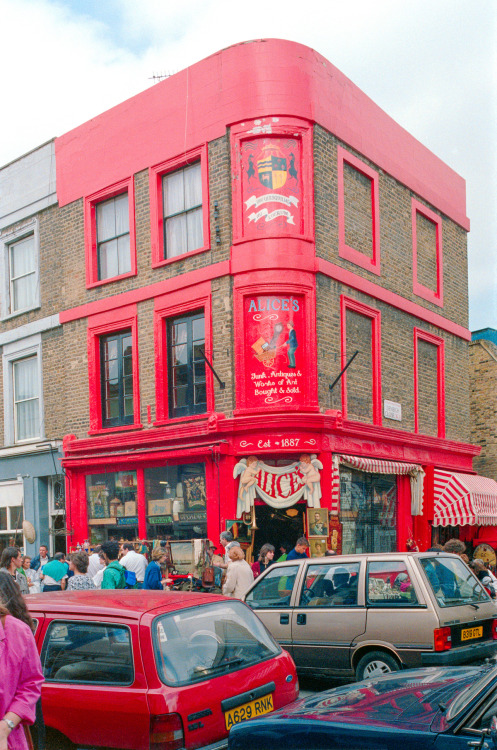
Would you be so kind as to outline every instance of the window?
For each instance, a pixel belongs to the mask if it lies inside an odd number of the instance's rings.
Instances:
[[[398,503],[397,476],[368,473],[341,466],[340,471],[340,521],[342,525],[342,554],[388,552],[394,552],[397,548],[397,509]]]
[[[38,225],[36,220],[33,220],[14,231],[7,231],[0,239],[0,249],[3,249],[3,263],[2,268],[3,274],[2,317],[16,315],[39,306],[40,302],[39,293],[38,248]]]
[[[360,564],[356,563],[343,564],[339,563],[327,565],[308,565],[305,582],[301,596],[300,607],[357,606],[359,572]]]
[[[204,312],[175,319],[168,321],[168,358],[169,390],[169,413],[170,417],[186,416],[205,412],[207,408],[206,393],[206,380],[204,352],[205,346],[205,335]]]
[[[371,606],[403,606],[416,605],[418,602],[415,589],[405,564],[401,561],[382,562],[369,562],[367,573],[367,603]]]
[[[4,414],[5,444],[11,444],[36,439],[43,437],[44,429],[43,419],[41,341],[40,333],[36,335],[5,345],[3,349],[4,393]]]
[[[118,527],[119,534],[128,540],[138,537],[137,492],[137,472],[133,470],[86,475],[86,482],[88,520],[90,531],[90,541],[93,546],[108,540],[109,536],[115,535]]]
[[[23,546],[24,544],[22,525],[24,519],[23,508],[23,481],[7,481],[0,483],[0,554],[3,549],[8,546]]]
[[[439,337],[416,328],[414,332],[414,414],[415,432],[435,436],[441,438],[445,438],[445,389],[444,366],[444,340]]]
[[[414,199],[412,199],[412,231],[413,253],[413,293],[439,306],[443,306],[443,265],[442,242],[442,218]]]
[[[203,247],[203,223],[202,200],[201,166],[200,161],[196,164],[163,176],[163,188],[164,246],[164,258],[175,257],[199,248]]]
[[[128,194],[125,193],[97,204],[96,212],[97,248],[99,276],[100,281],[131,272],[129,221]]]
[[[252,609],[261,609],[277,607],[289,607],[292,593],[294,587],[297,574],[299,570],[299,566],[288,565],[270,570],[247,595],[246,602]]]
[[[205,465],[201,463],[190,463],[149,468],[144,468],[145,494],[147,513],[147,539],[170,538],[176,540],[207,538],[206,488]],[[175,550],[173,558],[176,569],[180,570],[180,561]],[[186,569],[187,573],[191,565],[191,560],[188,560]]]
[[[201,252],[209,248],[209,235],[207,149],[205,145],[152,167],[149,172],[152,265],[156,267],[173,261],[188,254]]]
[[[101,350],[100,354],[101,368],[102,408],[102,423],[104,427],[132,424],[134,420],[132,337],[131,331],[125,331],[101,337]]]
[[[98,624],[82,622],[52,622],[45,637],[41,659],[45,680],[59,682],[78,683],[132,684],[134,677],[130,633],[129,629],[122,626]]]
[[[85,198],[84,208],[85,214],[85,242],[87,287],[98,285],[137,274],[135,231],[134,178],[130,178]]]
[[[339,146],[337,153],[338,165],[338,202],[339,224],[339,255],[359,266],[379,275],[380,271],[379,197],[379,181],[378,174],[366,164]]]

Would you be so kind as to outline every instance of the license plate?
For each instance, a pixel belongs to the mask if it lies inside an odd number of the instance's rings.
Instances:
[[[234,709],[225,712],[225,718],[226,728],[228,731],[236,724],[268,713],[274,710],[273,699],[273,694],[268,695],[263,697],[241,705]]]
[[[461,641],[465,641],[482,637],[483,633],[483,626],[479,626],[481,627],[477,627],[461,630]]]

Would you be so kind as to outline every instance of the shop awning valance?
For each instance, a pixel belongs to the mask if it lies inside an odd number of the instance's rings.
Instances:
[[[477,475],[473,475],[434,470],[434,526],[483,525],[497,525],[497,482],[491,479]]]
[[[423,480],[425,473],[420,465],[340,454],[334,454],[332,462],[332,496],[331,513],[338,516],[340,500],[340,465],[345,466],[369,473],[403,475],[410,476],[411,494],[411,515],[422,515],[423,509]]]

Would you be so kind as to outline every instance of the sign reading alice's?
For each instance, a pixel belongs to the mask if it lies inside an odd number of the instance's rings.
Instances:
[[[299,312],[299,298],[262,297],[258,298],[249,300],[249,305],[248,312],[281,311],[286,311]]]

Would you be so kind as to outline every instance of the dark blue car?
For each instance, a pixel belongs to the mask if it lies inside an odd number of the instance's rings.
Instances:
[[[236,725],[229,734],[229,750],[392,750],[455,750],[473,748],[497,750],[496,722],[492,720],[497,713],[497,666],[486,665],[477,667],[429,668],[400,672],[334,689],[300,700],[266,716]]]

